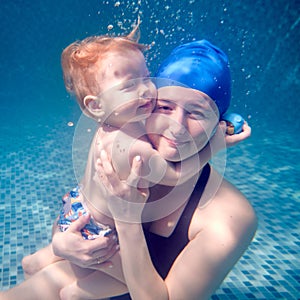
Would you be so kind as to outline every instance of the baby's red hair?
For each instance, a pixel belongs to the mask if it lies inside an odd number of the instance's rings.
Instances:
[[[99,73],[99,67],[101,70],[101,62],[105,57],[105,56],[114,51],[116,52],[121,51],[122,53],[125,51],[142,51],[146,49],[146,46],[138,43],[140,37],[139,22],[134,28],[129,35],[120,37],[114,37],[105,35],[88,37],[83,40],[74,42],[64,49],[62,53],[61,60],[65,85],[68,92],[75,95],[78,102],[83,111],[85,107],[83,101],[84,97],[88,95],[93,95],[98,96],[101,92],[101,83],[98,82],[96,74]]]

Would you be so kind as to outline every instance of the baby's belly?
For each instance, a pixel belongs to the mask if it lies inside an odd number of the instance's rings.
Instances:
[[[110,226],[111,228],[115,228],[114,220],[113,219],[106,205],[107,204],[101,205],[99,205],[99,201],[97,201],[97,204],[95,204],[89,201],[85,200],[84,203],[84,204],[89,212],[96,222],[106,225]]]

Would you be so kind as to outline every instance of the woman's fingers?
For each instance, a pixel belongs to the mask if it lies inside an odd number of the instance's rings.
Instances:
[[[101,263],[102,263],[109,259],[114,255],[117,250],[117,238],[114,232],[109,235],[104,237],[100,236],[92,240],[83,240],[81,233],[81,230],[89,220],[90,216],[81,216],[78,220],[74,221],[70,226],[65,232],[58,232],[54,234],[52,243],[52,247],[55,254],[56,255],[68,260],[77,265],[83,267],[89,267],[95,264],[97,260],[101,256]],[[72,248],[69,247],[72,245]]]
[[[241,134],[243,135],[244,139],[245,139],[251,136],[251,128],[247,122],[245,121],[243,126]]]
[[[85,226],[85,225],[89,223],[90,219],[90,215],[88,214],[82,216],[70,224],[70,225],[67,230],[67,231],[75,233],[79,233],[81,236],[81,228],[82,230]]]
[[[115,255],[118,250],[119,252],[119,245],[115,244],[113,244],[113,245],[110,249],[105,252],[101,251],[95,251],[93,254],[93,258],[91,266],[89,266],[89,268],[98,269],[109,267],[111,265],[110,258],[111,258]]]
[[[131,170],[129,175],[126,181],[127,184],[132,187],[138,187],[138,184],[140,180],[142,163],[141,158],[140,156],[136,156],[133,160]]]
[[[118,175],[115,171],[108,157],[106,152],[103,150],[101,150],[100,155],[100,159],[98,164],[98,168],[97,170],[100,175],[101,181],[104,185],[106,188],[110,190],[110,192],[115,193],[120,187],[121,180],[120,179]]]
[[[97,263],[99,262],[97,262],[89,267],[90,269],[99,270],[103,270],[108,268],[112,268],[113,266],[112,262],[108,260],[108,261]]]
[[[94,243],[92,253],[93,258],[99,257],[101,256],[102,257],[106,256],[108,259],[111,255],[111,253],[115,253],[115,248],[118,247],[118,239],[115,231],[110,234],[104,237],[98,237],[91,241],[92,242]]]
[[[115,171],[109,158],[103,149],[100,154],[100,157],[97,161],[96,169],[101,182],[108,192],[106,196],[108,207],[114,218],[114,219],[138,222],[140,222],[142,211],[149,195],[148,186],[140,177],[142,164],[142,159],[138,156],[134,158],[132,164],[129,175],[126,181],[119,178],[119,174]]]
[[[116,196],[122,197],[127,194],[129,189],[133,187],[133,188],[137,188],[139,183],[141,179],[140,177],[141,173],[142,163],[141,157],[139,155],[134,158],[132,164],[131,170],[129,175],[126,181],[122,181],[117,173],[114,169],[111,162],[109,160],[106,152],[103,149],[100,154],[100,159],[97,160],[97,171],[99,176],[102,183],[110,192]]]

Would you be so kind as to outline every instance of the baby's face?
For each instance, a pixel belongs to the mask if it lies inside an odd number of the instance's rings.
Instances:
[[[137,50],[128,50],[123,52],[117,51],[110,52],[101,63],[101,72],[99,72],[99,80],[102,92],[100,96],[102,106],[105,112],[104,123],[114,126],[121,126],[129,122],[139,121],[149,117],[155,106],[156,100],[156,95],[157,91],[155,86],[149,77],[149,72],[147,68],[143,54]]]

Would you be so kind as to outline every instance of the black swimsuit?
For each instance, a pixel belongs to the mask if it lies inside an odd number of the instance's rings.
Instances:
[[[168,237],[163,237],[149,231],[144,228],[144,232],[152,262],[158,273],[164,278],[165,278],[174,262],[177,257],[188,243],[189,242],[188,235],[189,226],[194,213],[198,205],[210,174],[210,166],[207,164],[203,169],[201,175],[198,180],[195,188],[181,216],[173,233]],[[111,298],[117,300],[131,300],[129,294],[124,295]]]

